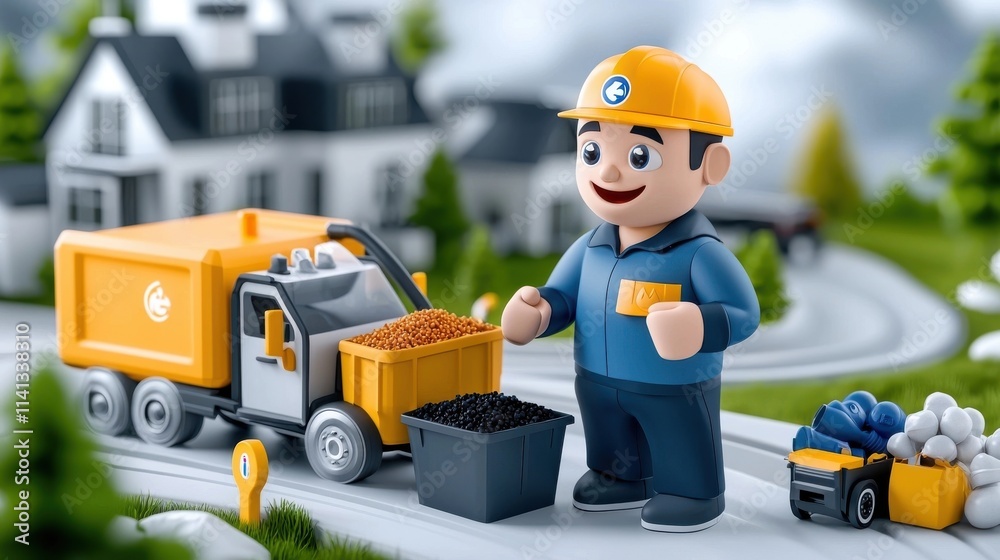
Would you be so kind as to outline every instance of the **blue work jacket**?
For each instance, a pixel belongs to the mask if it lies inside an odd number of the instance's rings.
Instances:
[[[574,356],[578,373],[615,385],[626,386],[637,383],[664,386],[684,385],[712,380],[721,374],[724,349],[749,337],[759,325],[760,310],[753,286],[739,261],[721,242],[712,224],[699,212],[692,210],[675,220],[654,236],[621,251],[617,226],[605,223],[585,234],[566,251],[540,292],[552,309],[550,324],[542,336],[555,334],[575,322],[575,341]],[[699,352],[690,358],[676,361],[661,358],[655,348],[646,324],[646,308],[659,301],[685,301],[699,305],[704,321],[704,342]]]

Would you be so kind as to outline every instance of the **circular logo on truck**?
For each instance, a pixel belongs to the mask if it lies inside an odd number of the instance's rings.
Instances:
[[[155,280],[146,288],[144,296],[144,307],[147,314],[152,321],[159,323],[166,321],[169,317],[169,312],[171,304],[170,300],[165,294],[160,282]]]

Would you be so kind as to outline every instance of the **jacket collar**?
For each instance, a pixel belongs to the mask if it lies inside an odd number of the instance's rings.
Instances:
[[[620,244],[618,226],[605,222],[596,228],[588,244],[589,248],[604,245],[610,246],[617,256],[622,256],[632,251],[639,250],[654,252],[661,252],[686,241],[699,237],[707,236],[719,240],[718,234],[709,220],[703,214],[693,209],[671,222],[659,232],[650,238],[629,247],[619,255]]]

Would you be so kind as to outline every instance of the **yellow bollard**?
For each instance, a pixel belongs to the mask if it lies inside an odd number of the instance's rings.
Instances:
[[[268,476],[268,460],[265,448],[259,439],[242,440],[235,446],[232,458],[232,470],[235,481],[240,493],[240,518],[243,522],[255,524],[260,522],[261,507],[260,502],[260,495]]]

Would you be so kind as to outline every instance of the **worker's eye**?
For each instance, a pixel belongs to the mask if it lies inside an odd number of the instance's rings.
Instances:
[[[633,169],[641,171],[651,171],[657,169],[661,166],[662,162],[660,154],[654,149],[644,144],[640,144],[631,148],[629,155],[629,164]]]
[[[600,146],[595,141],[588,141],[580,150],[582,162],[589,166],[593,166],[599,162],[601,154]]]

